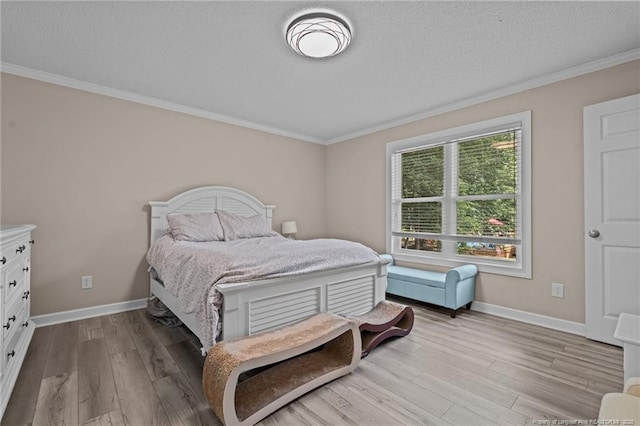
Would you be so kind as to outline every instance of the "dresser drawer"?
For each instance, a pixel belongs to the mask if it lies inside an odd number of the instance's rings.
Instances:
[[[29,237],[24,237],[16,240],[12,242],[4,244],[0,247],[0,265],[5,266],[9,266],[13,260],[20,258],[26,259],[28,257],[30,249]]]
[[[17,347],[25,327],[20,326],[20,330],[17,330],[12,336],[11,340],[5,342],[2,354],[4,364],[3,369],[3,375],[17,359]]]
[[[26,310],[26,306],[25,299],[17,298],[12,304],[5,306],[5,308],[2,320],[2,330],[4,342],[7,342],[15,331],[20,328],[25,321],[24,318]]]
[[[14,264],[5,271],[3,283],[4,291],[3,297],[4,303],[11,303],[15,297],[22,294],[26,289],[29,263],[28,258],[22,261],[14,262]]]

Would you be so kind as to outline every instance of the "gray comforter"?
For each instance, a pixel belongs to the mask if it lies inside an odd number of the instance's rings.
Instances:
[[[168,234],[161,237],[152,245],[147,254],[147,261],[153,267],[168,291],[178,299],[184,312],[195,314],[203,338],[204,350],[208,350],[214,343],[221,326],[220,316],[218,311],[222,303],[222,298],[215,288],[215,284],[248,282],[265,279],[298,275],[380,261],[378,256],[373,250],[361,244],[337,239],[291,240],[280,236],[234,240],[226,242],[194,242],[176,241]]]

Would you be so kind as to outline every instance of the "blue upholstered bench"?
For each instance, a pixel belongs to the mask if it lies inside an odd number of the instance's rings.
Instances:
[[[451,317],[455,318],[457,309],[465,305],[468,310],[475,297],[475,279],[478,271],[476,265],[468,264],[453,268],[445,273],[399,266],[395,266],[393,258],[389,255],[380,255],[384,258],[390,259],[391,263],[387,267],[387,293],[445,307],[452,310]]]

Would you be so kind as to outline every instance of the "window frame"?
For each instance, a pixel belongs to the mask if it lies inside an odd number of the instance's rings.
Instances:
[[[395,259],[401,261],[449,267],[453,267],[468,263],[472,263],[478,266],[479,271],[483,272],[532,279],[531,262],[532,253],[531,234],[531,110],[503,116],[400,140],[386,143],[386,242],[387,252],[393,255]],[[519,251],[515,262],[507,262],[483,257],[459,255],[454,252],[434,252],[400,249],[394,241],[399,241],[399,237],[393,237],[393,201],[392,197],[393,181],[392,157],[396,151],[439,145],[445,142],[495,130],[514,125],[521,125],[520,168],[521,189],[519,209],[521,225],[521,240],[518,246]],[[445,147],[445,182],[452,179],[454,156],[450,154],[454,147],[449,143]],[[443,208],[443,214],[448,214],[450,218],[456,219],[455,207],[448,203]],[[445,199],[451,200],[450,194],[445,194]],[[443,246],[448,242],[443,241]]]

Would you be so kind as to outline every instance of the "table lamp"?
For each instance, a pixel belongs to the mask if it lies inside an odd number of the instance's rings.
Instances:
[[[295,239],[294,235],[298,232],[296,222],[294,221],[286,221],[282,223],[282,234],[290,239]]]

